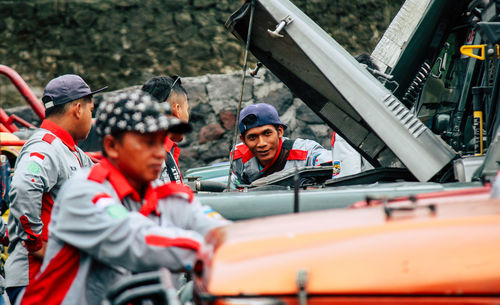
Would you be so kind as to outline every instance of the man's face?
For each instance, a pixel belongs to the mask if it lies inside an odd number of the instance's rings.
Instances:
[[[124,133],[121,139],[114,139],[111,149],[107,150],[108,158],[115,163],[118,168],[125,176],[132,186],[139,186],[154,180],[158,178],[165,155],[165,151],[163,146],[166,132],[164,131],[143,134],[131,131]]]
[[[91,129],[92,125],[92,113],[94,109],[94,103],[92,99],[88,100],[83,100],[82,98],[81,105],[81,113],[80,122],[79,127],[80,125],[80,129],[78,133],[78,139],[75,140],[81,140],[86,139]]]
[[[262,166],[266,166],[271,163],[278,151],[279,147],[279,141],[283,134],[283,127],[279,125],[278,129],[273,125],[265,125],[250,129],[246,132],[244,136],[240,136],[241,140],[245,143],[253,154],[259,161]]]
[[[172,93],[168,100],[171,106],[172,111],[172,115],[185,122],[189,122],[189,105],[187,97],[185,94],[181,94],[176,92],[172,92]],[[184,137],[184,134],[170,133],[169,132],[168,136],[171,140],[178,143],[182,141]]]

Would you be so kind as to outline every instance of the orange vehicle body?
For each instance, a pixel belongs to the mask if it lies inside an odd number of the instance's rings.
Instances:
[[[19,154],[25,141],[20,139],[15,135],[9,132],[0,132],[0,146],[1,154],[6,155],[9,161],[12,168],[14,167],[15,161]]]
[[[428,209],[425,204],[416,202],[414,210],[393,210],[388,217],[382,205],[360,209],[333,210],[273,217],[240,222],[214,231],[208,238],[208,250],[199,257],[204,270],[194,270],[197,275],[195,289],[202,303],[234,304],[233,298],[239,299],[238,304],[245,304],[245,297],[274,297],[287,304],[298,303],[297,276],[300,270],[308,272],[305,288],[309,297],[308,304],[338,303],[347,304],[416,304],[499,304],[500,297],[500,199],[467,200],[465,195],[458,201],[454,198],[437,202],[434,210]]]

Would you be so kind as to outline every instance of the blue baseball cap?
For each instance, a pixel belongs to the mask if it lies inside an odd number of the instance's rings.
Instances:
[[[249,129],[257,127],[271,124],[272,125],[281,125],[285,130],[287,126],[281,122],[277,110],[272,105],[263,103],[259,103],[257,104],[253,104],[246,107],[240,112],[239,120],[239,124],[238,126],[241,134],[245,133]],[[249,118],[245,120],[248,116]]]
[[[45,87],[42,100],[46,109],[48,109],[56,105],[61,105],[102,91],[108,88],[107,86],[97,90],[92,91],[85,81],[80,76],[72,74],[66,74],[53,79]]]

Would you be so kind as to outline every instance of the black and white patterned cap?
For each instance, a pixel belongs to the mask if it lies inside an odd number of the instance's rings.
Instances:
[[[189,124],[174,117],[166,117],[170,112],[170,107],[168,103],[160,103],[147,93],[138,89],[132,91],[119,93],[106,97],[100,104],[96,113],[96,120],[95,124],[97,134],[102,137],[109,134],[115,134],[122,131],[135,131],[141,133],[150,133],[164,130],[168,130],[174,132],[183,133],[191,129]]]

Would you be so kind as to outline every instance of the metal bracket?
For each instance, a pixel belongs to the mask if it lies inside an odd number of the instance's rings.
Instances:
[[[430,76],[436,79],[440,79],[442,75],[442,71],[443,73],[446,69],[446,65],[448,53],[448,48],[449,50],[450,45],[447,41],[444,46],[445,51],[442,57],[437,58],[436,63],[438,66],[438,74],[435,74],[431,72]]]
[[[262,62],[258,62],[255,68],[256,69],[254,69],[249,72],[250,76],[252,76],[254,78],[260,78],[257,75],[258,72],[263,65]]]
[[[275,30],[273,31],[272,31],[269,29],[267,30],[270,36],[274,38],[283,38],[284,36],[280,34],[284,27],[293,22],[293,18],[289,17],[291,16],[286,16],[286,17],[282,19],[278,25],[277,25]]]
[[[307,305],[307,292],[306,287],[308,280],[308,274],[307,270],[299,270],[297,273],[297,278],[296,280],[299,291],[298,292],[299,305]]]

